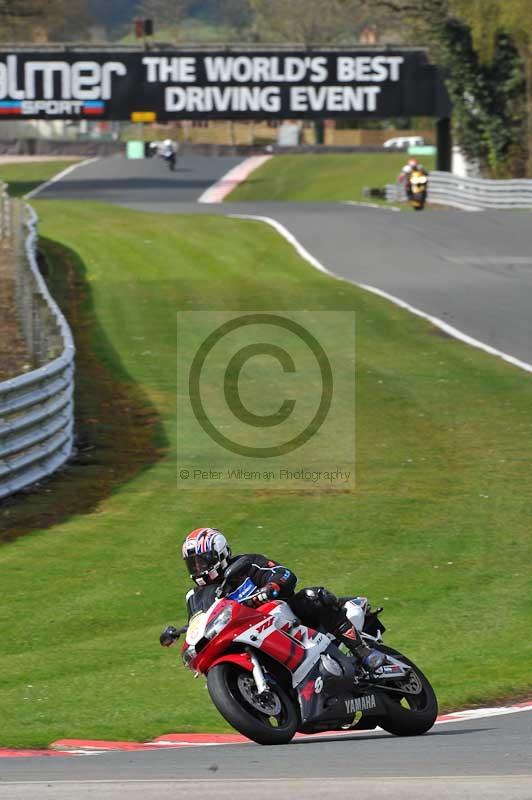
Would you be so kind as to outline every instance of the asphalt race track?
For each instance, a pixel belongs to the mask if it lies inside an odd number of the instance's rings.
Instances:
[[[373,800],[391,795],[395,798],[429,798],[523,800],[532,798],[532,711],[437,725],[424,737],[398,738],[382,733],[360,733],[341,740],[322,737],[279,747],[263,747],[254,744],[210,746],[143,752],[115,752],[82,757],[1,759],[0,764],[0,800],[31,800],[38,798],[65,800],[96,797],[100,800],[121,800],[126,791],[128,798],[147,800],[176,797],[203,798],[212,793],[221,798],[322,798],[325,791],[330,798],[357,797]]]
[[[180,202],[195,202],[202,193],[227,172],[242,161],[242,157],[221,157],[213,158],[189,156],[185,159],[178,158],[176,173],[170,171],[165,162],[158,157],[142,160],[130,160],[120,157],[114,157],[95,160],[77,169],[39,194],[39,198],[52,197],[59,199],[87,199],[105,202],[142,204],[153,205],[162,199],[166,202],[172,202],[178,198]]]
[[[140,210],[169,213],[254,214],[273,218],[284,224],[315,257],[336,274],[380,288],[449,323],[464,332],[522,360],[532,363],[532,236],[529,212],[427,212],[417,215],[344,204],[292,204],[284,203],[198,205],[195,201],[206,188],[238,163],[238,159],[188,157],[181,159],[174,175],[159,161],[128,161],[118,157],[83,166],[39,194],[39,198],[86,199],[117,203]],[[262,747],[252,744],[188,747],[140,752],[110,752],[81,757],[4,758],[0,760],[0,800],[83,800],[91,797],[100,800],[165,800],[169,798],[269,798],[341,798],[435,800],[532,800],[532,714],[531,710],[437,725],[425,737],[397,738],[381,732],[360,733],[341,740],[321,737],[280,747]]]

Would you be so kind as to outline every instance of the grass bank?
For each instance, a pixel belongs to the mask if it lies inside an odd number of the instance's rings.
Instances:
[[[79,162],[75,160],[71,160],[44,161],[26,162],[6,164],[0,164],[0,180],[9,183],[9,194],[14,197],[19,197],[24,195],[63,170]]]
[[[182,668],[177,652],[160,649],[157,634],[166,623],[182,621],[186,580],[178,548],[185,531],[202,524],[218,525],[230,535],[235,551],[262,551],[292,565],[302,584],[322,582],[340,593],[363,592],[384,605],[388,641],[414,657],[433,680],[444,708],[530,690],[531,644],[524,634],[532,622],[532,601],[529,590],[531,489],[530,463],[532,383],[527,375],[446,337],[422,321],[376,297],[313,270],[271,229],[253,221],[147,214],[105,205],[79,202],[39,201],[36,205],[51,265],[51,280],[71,312],[80,349],[78,409],[86,434],[91,482],[80,465],[49,482],[43,490],[0,507],[1,526],[13,537],[0,547],[0,569],[3,601],[0,613],[0,744],[17,746],[42,745],[60,737],[140,739],[171,731],[228,729],[210,703],[203,685]],[[357,489],[340,495],[311,490],[293,494],[255,492],[250,488],[185,492],[176,488],[176,310],[355,310],[357,319]],[[134,431],[146,408],[149,438]],[[89,503],[84,498],[99,478],[102,484]],[[106,394],[93,390],[102,380],[109,384]],[[122,431],[130,408],[133,428]],[[113,396],[116,380],[123,391]]]
[[[393,183],[408,157],[405,153],[352,153],[354,154],[306,155],[286,155],[276,156],[250,175],[248,179],[230,193],[225,200],[230,202],[261,201],[367,201],[363,193],[364,187],[383,187],[388,183]],[[430,156],[422,159],[428,169],[434,169],[434,157]]]

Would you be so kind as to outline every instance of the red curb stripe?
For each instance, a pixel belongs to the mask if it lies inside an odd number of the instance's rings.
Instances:
[[[214,184],[210,187],[199,197],[197,202],[204,203],[216,203],[220,202],[237,186],[248,178],[251,173],[272,157],[271,155],[264,155],[260,156],[251,156],[239,164],[227,173]]]

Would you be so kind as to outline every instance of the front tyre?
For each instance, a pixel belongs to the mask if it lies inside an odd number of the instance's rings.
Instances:
[[[291,700],[284,690],[276,683],[272,685],[266,696],[258,694],[254,679],[251,673],[235,664],[228,662],[224,662],[214,666],[208,673],[207,678],[208,691],[215,706],[230,725],[247,737],[262,745],[286,744],[293,738],[298,726],[297,712]]]
[[[436,696],[430,682],[418,667],[409,659],[394,649],[379,644],[378,649],[393,656],[410,666],[412,670],[407,680],[386,682],[392,689],[405,689],[404,695],[399,692],[383,692],[387,709],[387,715],[379,720],[379,726],[393,735],[402,736],[411,736],[424,734],[433,726],[438,714],[438,706]]]

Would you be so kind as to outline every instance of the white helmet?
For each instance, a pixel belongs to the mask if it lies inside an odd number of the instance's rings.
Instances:
[[[225,536],[218,529],[208,528],[197,528],[187,535],[182,547],[182,554],[187,566],[190,577],[198,586],[203,586],[220,581],[227,566],[231,551]]]
[[[168,147],[168,146],[172,146],[172,140],[168,139],[164,140],[163,144]]]

